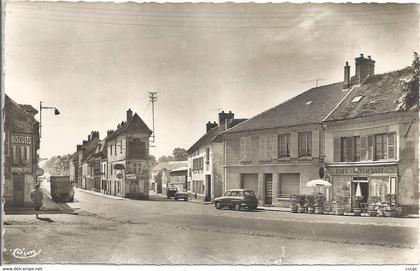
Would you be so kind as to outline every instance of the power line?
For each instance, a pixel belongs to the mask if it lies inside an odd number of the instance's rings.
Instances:
[[[210,11],[192,10],[162,10],[140,9],[121,9],[98,7],[87,7],[79,5],[80,6],[65,6],[61,7],[55,6],[48,6],[42,8],[60,8],[75,9],[79,10],[82,9],[91,10],[118,11],[137,12],[141,13],[142,12],[151,14],[156,13],[167,13],[172,14],[176,13],[187,14],[195,13],[204,14],[262,14],[300,14],[304,13],[309,14],[320,14],[320,12],[337,12],[331,10],[330,6],[324,11],[318,7],[316,10],[308,11],[309,10],[301,11],[280,10],[272,11],[231,11],[219,10],[214,12]],[[379,12],[386,11],[390,10],[394,12],[396,11],[395,6],[393,6],[392,9],[353,9],[340,11],[345,14],[342,15],[349,14],[356,12]],[[32,2],[17,2],[9,1],[14,3],[14,4],[18,3],[22,5],[31,6],[35,4]]]
[[[149,27],[158,27],[181,28],[232,28],[255,29],[275,29],[288,28],[296,26],[295,24],[291,25],[271,25],[267,26],[259,25],[260,26],[252,25],[243,26],[225,25],[185,25],[167,24],[163,24],[155,23],[147,24],[127,22],[119,22],[93,21],[73,19],[64,19],[40,17],[28,16],[18,16],[19,19],[23,18],[30,19],[46,20],[62,22],[72,22],[93,24],[112,25],[130,26]],[[331,25],[304,26],[306,28],[316,29],[321,28],[336,28],[345,27],[362,26],[383,25],[387,25],[407,23],[410,22],[407,20],[401,20],[394,22],[384,22],[359,24]],[[403,19],[415,19],[410,17],[409,17]]]
[[[187,12],[183,14],[172,14],[178,12],[176,11],[163,15],[151,14],[146,11],[140,10],[132,10],[110,9],[99,8],[79,7],[67,7],[51,6],[43,7],[43,9],[36,8],[32,6],[23,7],[25,9],[41,11],[48,10],[58,12],[68,12],[69,10],[74,10],[78,13],[86,13],[102,15],[117,15],[141,17],[186,18],[186,17],[197,18],[231,19],[270,19],[283,18],[290,19],[320,17],[338,17],[349,16],[353,17],[376,16],[394,16],[407,15],[405,13],[414,14],[420,14],[418,13],[414,13],[407,9],[404,14],[395,12],[395,10],[381,12],[383,11],[372,10],[374,13],[352,14],[347,11],[342,13],[338,12],[333,14],[325,14],[317,12],[315,15],[307,15],[307,12],[294,12],[299,15],[289,16],[220,16],[202,16],[203,13]],[[111,12],[98,12],[98,10],[113,11]],[[125,11],[130,13],[120,13],[120,11]],[[367,12],[366,10],[361,12]]]

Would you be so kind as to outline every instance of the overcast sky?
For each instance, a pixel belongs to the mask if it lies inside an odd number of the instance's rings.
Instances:
[[[170,154],[175,147],[188,148],[205,133],[205,122],[217,120],[218,110],[233,111],[238,118],[249,118],[314,86],[313,79],[322,78],[320,85],[343,81],[343,65],[349,60],[354,75],[354,58],[363,53],[376,60],[376,74],[402,68],[411,64],[413,51],[419,51],[419,7],[407,4],[390,5],[383,4],[147,4],[6,2],[5,47],[6,94],[19,103],[26,103],[38,108],[40,100],[47,106],[56,106],[62,114],[54,116],[53,111],[43,110],[41,157],[72,153],[92,130],[98,130],[102,139],[106,134],[106,130],[115,128],[124,119],[128,108],[138,113],[151,128],[151,109],[147,91],[158,91],[158,100],[155,107],[156,146],[150,152],[157,157]]]

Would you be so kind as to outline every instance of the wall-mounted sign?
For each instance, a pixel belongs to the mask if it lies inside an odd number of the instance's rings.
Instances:
[[[32,134],[10,133],[9,144],[10,152],[10,171],[13,173],[32,173],[32,155],[33,157],[32,151],[33,147],[32,146]]]
[[[44,170],[41,168],[37,168],[35,172],[36,177],[37,176],[41,176],[44,175]]]
[[[114,169],[118,170],[122,170],[126,168],[125,167],[123,164],[115,164],[114,167]]]
[[[396,168],[394,167],[347,167],[349,168],[343,167],[338,167],[336,168],[332,168],[328,171],[333,175],[361,175],[382,174],[392,174],[396,173]]]

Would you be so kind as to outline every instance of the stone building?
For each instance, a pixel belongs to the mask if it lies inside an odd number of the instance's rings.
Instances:
[[[180,191],[187,191],[187,171],[188,173],[187,161],[172,161],[168,162],[161,162],[152,169],[155,171],[154,178],[155,186],[155,190],[157,194],[167,195],[167,189],[171,187],[177,188],[179,192]]]
[[[330,194],[331,198],[336,201],[345,201],[349,210],[352,204],[350,199],[355,195],[358,185],[363,197],[362,201],[366,203],[370,196],[378,196],[383,202],[387,194],[396,195],[396,203],[403,207],[405,212],[418,211],[418,140],[419,136],[418,117],[418,67],[409,67],[396,71],[374,75],[374,61],[362,55],[355,59],[356,73],[346,84],[350,91],[323,123],[326,150],[325,157],[326,176],[333,184]],[[350,68],[346,63],[345,72],[345,79],[350,78]],[[412,81],[414,84],[405,84]]]
[[[253,189],[260,198],[260,204],[283,206],[289,206],[290,200],[290,195],[310,193],[310,189],[305,185],[308,181],[319,178],[318,174],[320,166],[323,162],[324,152],[324,134],[321,123],[335,107],[340,100],[344,98],[348,91],[343,90],[343,82],[313,88],[244,122],[224,132],[225,144],[225,182],[226,189],[241,188]]]
[[[188,158],[188,191],[199,197],[204,198],[205,201],[211,201],[222,195],[224,190],[223,175],[224,147],[222,134],[225,130],[234,127],[247,119],[235,119],[233,112],[225,113],[223,110],[219,115],[219,122],[208,122],[206,125],[206,133],[187,150]]]
[[[152,132],[138,115],[133,113],[130,108],[126,115],[126,120],[120,123],[115,131],[109,130],[106,137],[103,141],[106,146],[107,158],[107,189],[110,194],[124,197],[149,198],[149,138]]]
[[[34,187],[36,180],[35,172],[38,166],[38,156],[37,152],[39,148],[39,123],[34,117],[38,112],[35,108],[29,105],[19,105],[5,94],[5,103],[4,108],[5,118],[4,129],[5,133],[4,152],[4,171],[5,175],[4,190],[5,209],[27,207],[33,206],[30,199],[30,192]]]

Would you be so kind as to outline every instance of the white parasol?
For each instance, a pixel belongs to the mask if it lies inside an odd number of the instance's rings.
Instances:
[[[324,180],[320,179],[314,179],[316,180],[312,180],[306,183],[306,186],[309,187],[331,187],[332,185],[332,184]]]
[[[360,183],[358,182],[357,184],[355,196],[362,197],[363,197],[361,192]]]

